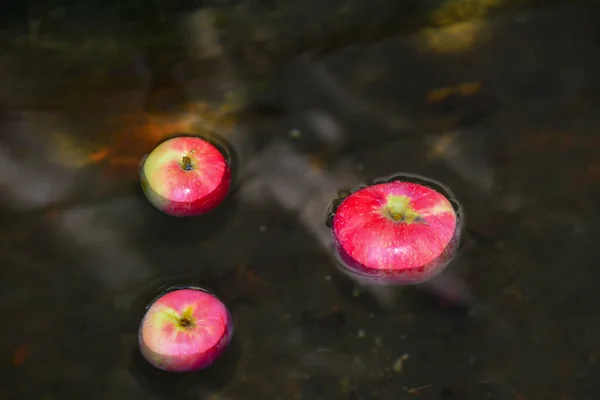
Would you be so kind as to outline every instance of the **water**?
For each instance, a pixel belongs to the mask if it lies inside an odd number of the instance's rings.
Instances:
[[[144,57],[145,43],[134,44],[127,26],[111,22],[110,15],[78,14],[76,36],[58,14],[62,35],[50,36],[51,20],[41,20],[39,32],[0,56],[0,224],[0,302],[5,320],[0,343],[1,399],[198,399],[444,399],[597,399],[598,310],[596,257],[598,178],[598,59],[594,8],[584,4],[554,5],[448,27],[356,43],[352,40],[298,61],[293,36],[306,32],[290,25],[289,36],[269,36],[270,19],[250,42],[277,43],[262,57],[257,44],[235,57],[243,42],[220,39],[201,41],[203,52],[189,50],[192,40],[153,47],[153,57]],[[460,253],[427,291],[407,285],[390,297],[364,288],[342,275],[331,261],[327,209],[340,190],[355,188],[396,171],[408,171],[448,185],[467,215]],[[137,332],[145,308],[165,285],[201,285],[214,291],[232,311],[237,334],[225,355],[209,369],[190,375],[165,374],[150,367],[137,351]],[[191,219],[172,219],[153,208],[140,192],[138,162],[159,142],[176,133],[213,134],[226,139],[239,168],[236,188],[213,214]],[[454,307],[449,292],[467,296],[468,307]],[[82,47],[84,34],[115,40],[90,42]],[[149,79],[172,74],[161,86]],[[365,26],[378,19],[366,14]],[[176,17],[164,23],[177,28]]]

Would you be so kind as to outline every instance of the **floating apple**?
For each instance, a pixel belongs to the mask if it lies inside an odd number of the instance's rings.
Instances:
[[[456,253],[460,239],[461,229],[457,213],[449,199],[441,193],[429,186],[409,181],[392,180],[364,187],[343,198],[334,212],[331,224],[336,255],[342,263],[343,271],[366,283],[379,284],[416,284],[425,282],[434,277],[444,269]]]
[[[139,348],[145,359],[156,368],[170,372],[189,372],[208,367],[222,354],[230,342],[233,334],[233,327],[231,315],[225,305],[214,295],[204,290],[196,288],[186,288],[168,292],[155,300],[148,309],[141,323],[139,331]]]
[[[203,138],[191,136],[180,136],[166,140],[153,149],[142,162],[140,174],[143,191],[148,200],[158,209],[169,215],[181,217],[186,216],[194,216],[207,213],[215,209],[227,196],[231,183],[231,171],[227,160],[223,153],[214,145]]]

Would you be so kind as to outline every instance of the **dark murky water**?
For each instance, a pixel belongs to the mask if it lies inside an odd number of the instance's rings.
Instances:
[[[59,41],[46,40],[43,23],[29,27],[28,40],[0,54],[0,302],[4,317],[0,348],[0,400],[11,399],[441,399],[593,399],[598,397],[600,334],[595,254],[600,176],[598,14],[583,2],[577,5],[555,5],[342,46],[310,58],[293,56],[282,38],[281,58],[234,53],[215,31],[219,19],[201,10],[179,17],[180,39],[153,47],[130,41],[97,41],[76,51]],[[326,209],[339,192],[400,170],[426,176],[448,185],[463,206],[466,219],[462,248],[442,278],[426,290],[408,286],[384,291],[358,286],[337,271],[330,258]],[[210,370],[175,377],[152,369],[137,352],[137,330],[143,310],[162,286],[178,284],[202,285],[215,291],[232,310],[236,335],[227,353]],[[199,218],[177,219],[159,213],[143,198],[137,176],[140,159],[160,141],[180,131],[220,137],[232,145],[239,168],[233,193],[216,212]],[[86,30],[106,39],[101,28],[127,36],[127,27],[100,22]],[[470,300],[466,307],[455,307],[456,298]],[[266,24],[263,41],[271,44]]]

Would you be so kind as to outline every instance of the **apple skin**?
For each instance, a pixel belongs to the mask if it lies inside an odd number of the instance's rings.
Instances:
[[[197,289],[179,289],[165,294],[157,299],[148,309],[142,320],[139,331],[138,341],[141,354],[153,366],[166,372],[191,372],[208,367],[221,356],[231,341],[233,334],[233,326],[231,314],[225,305],[214,295],[205,291]]]
[[[225,157],[216,146],[199,137],[189,136],[180,136],[166,140],[153,149],[142,161],[140,171],[142,188],[146,197],[156,208],[169,215],[178,217],[195,216],[207,213],[213,210],[221,204],[228,194],[231,184],[231,169]]]
[[[456,253],[460,241],[461,231],[456,212],[447,197],[430,187],[411,182],[395,180],[363,187],[343,199],[335,211],[332,222],[332,231],[336,255],[341,262],[344,272],[365,283],[402,285],[423,283],[440,273],[448,264]]]

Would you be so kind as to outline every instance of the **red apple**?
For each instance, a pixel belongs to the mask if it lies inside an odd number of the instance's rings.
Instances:
[[[360,189],[344,198],[335,211],[332,222],[332,229],[337,256],[342,262],[345,272],[366,283],[385,284],[415,284],[427,281],[442,271],[456,253],[460,238],[460,227],[456,213],[450,201],[439,192],[427,186],[411,182],[396,180],[390,182],[374,184]]]
[[[208,367],[222,354],[230,342],[233,334],[233,327],[231,315],[226,307],[215,295],[199,289],[190,288],[171,291],[158,298],[148,309],[141,323],[139,331],[139,344],[140,350],[145,359],[155,367],[168,372],[188,372]]]
[[[231,182],[231,171],[227,160],[221,151],[211,143],[199,137],[187,136],[179,136],[167,140],[158,145],[142,162],[141,169],[141,181],[143,190],[148,200],[158,209],[169,215],[182,217],[200,215],[214,210],[225,198],[228,194]]]

